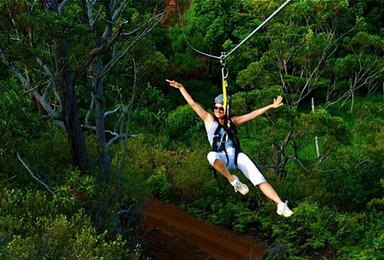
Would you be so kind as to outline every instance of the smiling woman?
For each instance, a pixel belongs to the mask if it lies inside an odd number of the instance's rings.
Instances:
[[[236,169],[240,169],[243,173],[251,182],[254,186],[259,188],[265,195],[277,204],[277,214],[282,215],[289,218],[293,213],[288,207],[286,202],[284,203],[274,189],[266,180],[261,172],[248,156],[240,150],[240,142],[237,136],[236,126],[237,126],[252,120],[273,108],[277,108],[283,105],[281,96],[279,96],[269,105],[246,114],[238,116],[230,116],[230,111],[231,99],[225,93],[217,96],[214,100],[214,116],[209,113],[196,103],[186,90],[183,85],[173,80],[165,80],[174,88],[179,89],[184,98],[200,118],[203,120],[207,134],[208,140],[212,148],[212,152],[208,153],[207,158],[210,164],[227,179],[234,188],[235,192],[239,192],[245,196],[249,191],[248,186],[240,181],[236,175],[232,175],[228,170]]]
[[[214,111],[218,110],[222,112],[224,111],[224,107],[223,106],[219,107],[220,106],[214,106]]]

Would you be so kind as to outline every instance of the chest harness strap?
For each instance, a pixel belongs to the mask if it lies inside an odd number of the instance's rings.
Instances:
[[[232,140],[235,150],[235,164],[237,168],[237,159],[239,152],[241,152],[240,144],[239,139],[237,134],[237,130],[235,125],[229,118],[227,124],[224,125],[220,124],[219,120],[215,117],[214,119],[218,124],[218,126],[215,131],[213,136],[212,151],[219,152],[220,152],[224,151],[227,159],[227,165],[226,163],[227,167],[229,163],[229,158],[228,154],[226,150],[226,144],[228,140]],[[216,176],[217,176],[216,172],[213,168],[214,174]]]

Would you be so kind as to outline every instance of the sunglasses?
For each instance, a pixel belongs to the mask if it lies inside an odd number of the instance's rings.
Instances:
[[[217,110],[224,111],[224,107],[220,107],[214,106],[214,110]]]

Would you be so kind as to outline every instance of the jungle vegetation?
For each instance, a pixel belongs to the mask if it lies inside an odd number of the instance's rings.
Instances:
[[[177,7],[169,6],[169,1],[151,0],[76,0],[2,0],[0,4],[0,181],[0,259],[145,259],[146,253],[138,236],[141,205],[149,196],[155,196],[166,202],[180,205],[194,215],[231,229],[238,233],[258,236],[271,245],[265,259],[383,259],[384,251],[384,25],[383,0],[294,0],[271,21],[227,58],[229,93],[233,99],[233,113],[242,114],[267,105],[278,95],[284,96],[284,105],[239,128],[242,148],[257,164],[282,198],[287,200],[295,215],[287,220],[275,214],[276,206],[254,188],[245,197],[236,193],[223,177],[215,178],[208,166],[206,155],[210,150],[202,123],[178,92],[165,82],[166,77],[181,82],[201,106],[210,111],[215,96],[221,92],[221,63],[192,50],[185,39],[196,49],[214,55],[230,51],[284,2],[280,0],[205,1],[177,0]]]

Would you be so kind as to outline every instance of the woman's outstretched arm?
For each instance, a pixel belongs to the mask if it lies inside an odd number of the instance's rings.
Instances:
[[[283,100],[282,96],[279,96],[275,99],[274,99],[273,103],[269,105],[259,109],[253,111],[244,115],[231,117],[231,119],[235,125],[239,125],[247,122],[252,120],[268,111],[269,109],[273,108],[277,108],[283,105],[282,100]]]
[[[181,93],[185,99],[192,108],[197,114],[204,122],[205,123],[205,127],[209,129],[209,128],[213,121],[213,116],[205,110],[198,104],[197,104],[186,90],[183,85],[173,80],[170,80],[166,79],[167,82],[173,87],[180,90]]]

